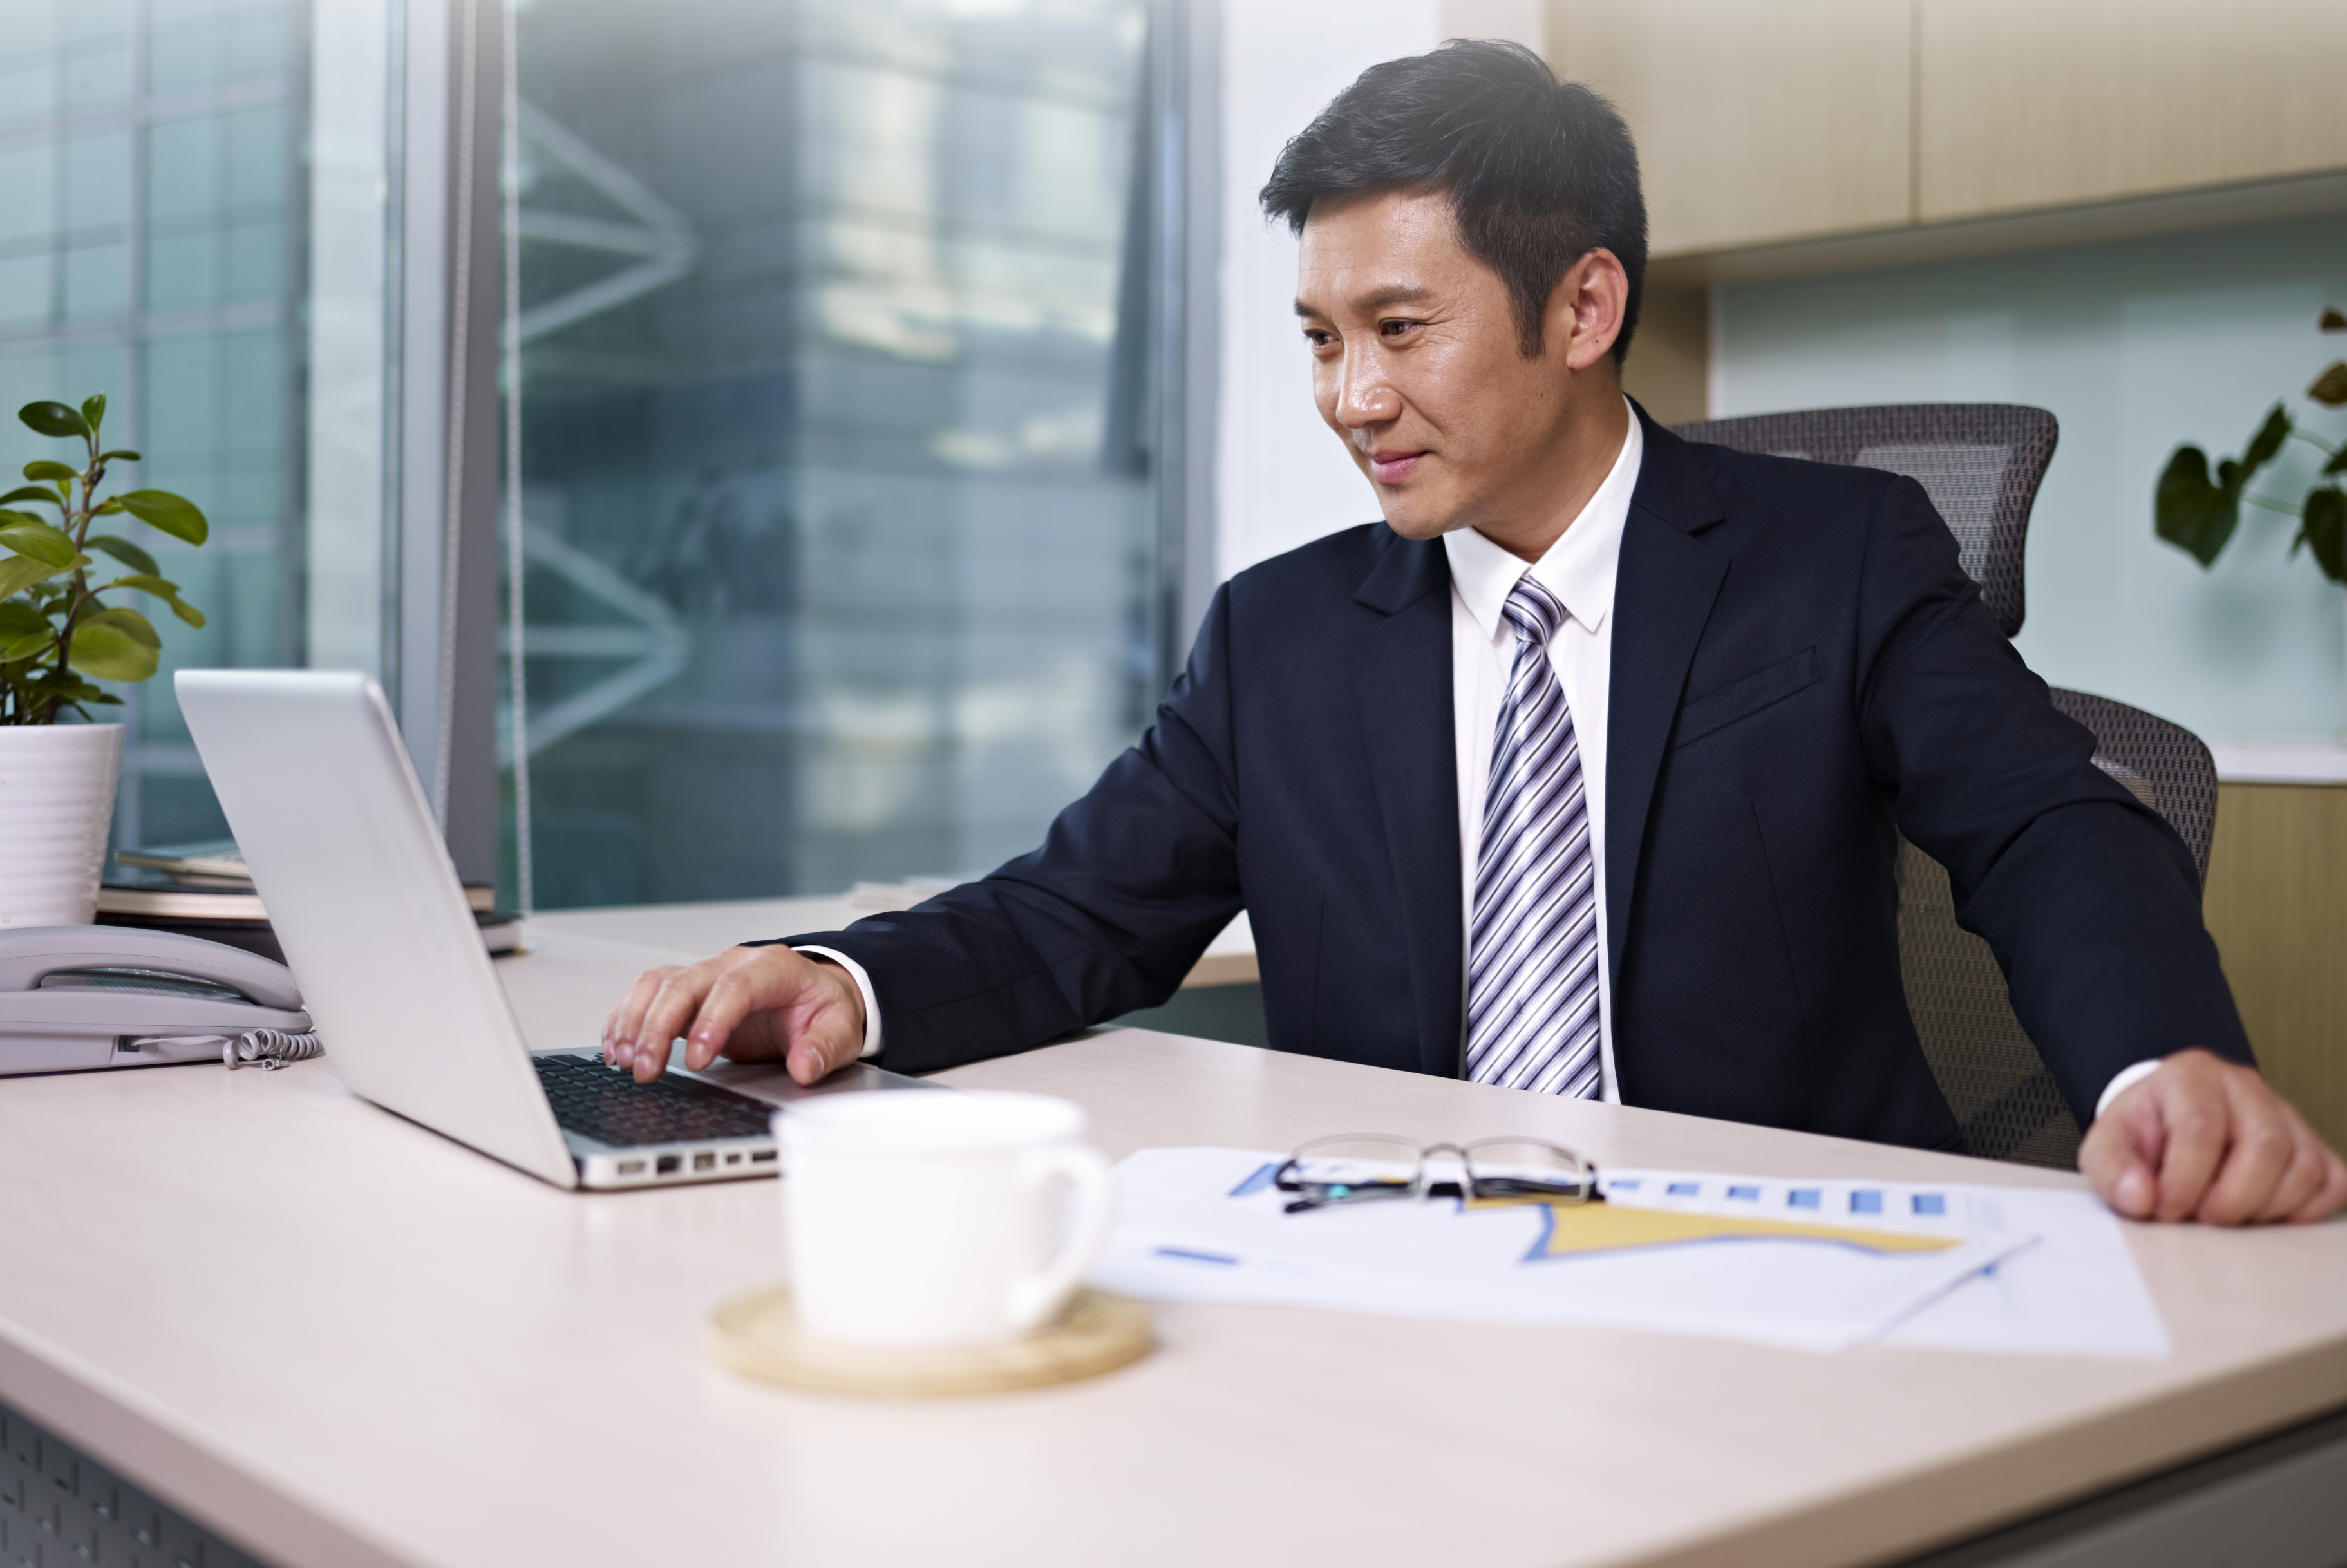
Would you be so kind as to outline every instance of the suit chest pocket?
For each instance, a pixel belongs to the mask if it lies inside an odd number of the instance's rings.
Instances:
[[[1776,703],[1817,682],[1819,677],[1813,646],[1688,702],[1681,708],[1675,736],[1674,748],[1682,747]]]

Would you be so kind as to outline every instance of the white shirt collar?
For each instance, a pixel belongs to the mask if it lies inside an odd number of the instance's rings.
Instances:
[[[1624,439],[1610,472],[1570,526],[1537,563],[1528,564],[1471,528],[1455,529],[1442,536],[1453,582],[1463,603],[1488,639],[1498,640],[1505,600],[1526,570],[1562,601],[1569,616],[1589,632],[1600,630],[1612,608],[1621,538],[1643,456],[1643,430],[1633,408]]]

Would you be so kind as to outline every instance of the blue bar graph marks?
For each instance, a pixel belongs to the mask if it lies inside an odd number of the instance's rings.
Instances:
[[[1235,1266],[1241,1261],[1235,1256],[1189,1249],[1166,1246],[1154,1248],[1155,1256],[1223,1266]]]
[[[1882,1194],[1875,1190],[1859,1190],[1850,1194],[1850,1209],[1852,1214],[1881,1214],[1883,1209]]]
[[[1920,1193],[1912,1195],[1911,1205],[1913,1213],[1919,1216],[1944,1216],[1946,1213],[1946,1202],[1944,1194],[1933,1193]]]
[[[1680,1181],[1668,1184],[1667,1194],[1673,1196],[1696,1196],[1700,1193],[1701,1183],[1693,1181]]]
[[[1727,1195],[1730,1200],[1757,1202],[1760,1195],[1760,1189],[1758,1185],[1737,1184],[1729,1186]]]
[[[1227,1195],[1234,1198],[1248,1196],[1271,1185],[1279,1167],[1274,1163],[1264,1163]]]
[[[1794,1189],[1788,1194],[1788,1201],[1791,1207],[1816,1210],[1821,1206],[1821,1193],[1818,1188]]]

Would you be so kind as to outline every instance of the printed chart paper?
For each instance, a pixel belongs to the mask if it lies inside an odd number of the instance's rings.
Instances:
[[[2131,1358],[2165,1357],[2170,1342],[2126,1245],[2123,1225],[2091,1194],[2069,1190],[1827,1180],[1794,1182],[1702,1173],[1608,1169],[1600,1179],[1604,1204],[1464,1205],[1455,1199],[1342,1205],[1289,1216],[1271,1177],[1284,1156],[1260,1151],[1191,1148],[1143,1150],[1119,1165],[1120,1223],[1093,1282],[1127,1294],[1172,1301],[1267,1305],[1484,1321],[1597,1324],[1717,1336],[1824,1351],[1862,1343],[1962,1351]]]
[[[1637,1232],[1634,1245],[1583,1245],[1573,1233],[1593,1227],[1586,1210],[1536,1204],[1465,1204],[1455,1199],[1341,1204],[1290,1215],[1271,1175],[1285,1156],[1255,1150],[1145,1149],[1118,1165],[1119,1225],[1092,1281],[1103,1288],[1163,1300],[1271,1305],[1486,1321],[1596,1324],[1726,1337],[1827,1352],[1870,1340],[2036,1239],[2034,1233],[1985,1225],[1972,1188],[1829,1182],[1788,1183],[1689,1173],[1611,1171],[1601,1184],[1623,1213],[1594,1223],[1616,1234]]]

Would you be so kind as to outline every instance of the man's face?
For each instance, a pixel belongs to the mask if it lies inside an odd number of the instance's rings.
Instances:
[[[1447,195],[1391,192],[1317,206],[1303,230],[1296,310],[1314,358],[1314,390],[1319,412],[1372,484],[1388,525],[1408,538],[1428,538],[1460,527],[1520,527],[1527,512],[1553,503],[1553,474],[1569,415],[1574,361],[1603,361],[1574,332],[1571,277],[1553,299],[1544,353],[1525,359],[1507,289],[1496,272],[1469,254],[1460,241]]]

